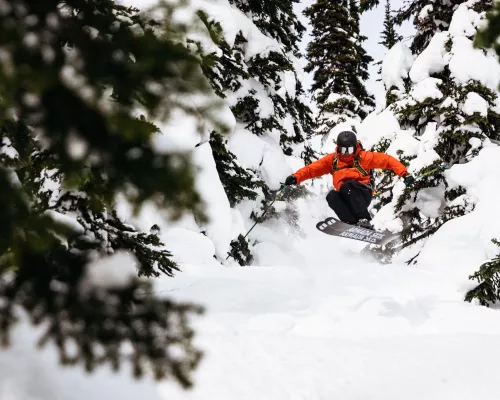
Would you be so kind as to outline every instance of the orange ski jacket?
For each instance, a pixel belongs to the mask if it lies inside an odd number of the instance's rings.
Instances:
[[[406,167],[399,161],[395,158],[387,154],[361,150],[358,144],[356,153],[350,156],[339,156],[335,153],[329,154],[322,158],[300,169],[294,173],[298,184],[306,180],[324,175],[329,173],[333,175],[333,184],[336,190],[339,190],[343,183],[353,180],[370,185],[370,169],[389,169],[396,173],[398,176],[403,177],[408,174]]]

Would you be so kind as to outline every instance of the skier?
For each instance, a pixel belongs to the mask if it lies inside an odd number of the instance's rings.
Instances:
[[[372,229],[370,222],[371,218],[368,209],[373,196],[370,175],[371,169],[390,169],[399,176],[404,178],[404,182],[407,186],[413,184],[415,180],[402,163],[393,157],[383,153],[371,152],[363,150],[353,131],[343,131],[338,135],[336,151],[300,169],[286,178],[285,185],[299,184],[306,180],[324,175],[329,173],[333,175],[333,184],[335,189],[329,192],[326,198],[328,204],[333,210],[341,221],[350,224]]]

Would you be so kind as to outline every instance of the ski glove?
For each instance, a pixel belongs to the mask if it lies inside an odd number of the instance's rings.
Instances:
[[[287,177],[285,181],[285,185],[288,186],[297,184],[297,178],[293,175],[291,175]]]
[[[406,186],[410,186],[414,184],[415,183],[415,179],[412,174],[408,174],[404,176],[404,183]]]

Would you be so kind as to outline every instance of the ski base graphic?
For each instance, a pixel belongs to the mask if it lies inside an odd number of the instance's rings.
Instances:
[[[399,234],[387,231],[381,232],[374,230],[368,229],[353,225],[348,224],[331,217],[320,222],[316,225],[317,229],[329,235],[351,239],[373,244],[378,245],[384,245],[398,238]]]

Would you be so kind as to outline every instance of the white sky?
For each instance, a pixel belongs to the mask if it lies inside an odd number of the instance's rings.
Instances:
[[[377,43],[381,40],[380,33],[383,28],[383,20],[384,16],[385,0],[381,0],[381,4],[375,9],[365,13],[361,18],[361,33],[369,38],[364,43],[364,47],[367,52],[375,61],[383,59],[387,49]],[[367,84],[368,91],[376,96],[377,100],[385,103],[385,92],[381,82],[375,82],[378,78],[378,66],[371,65],[369,69],[370,74],[370,78]],[[308,31],[304,36],[301,46],[301,51],[305,56],[305,49],[310,39],[309,33],[308,20],[302,13],[304,9],[315,2],[315,0],[304,0],[295,5],[295,10],[304,25],[308,26]],[[411,23],[405,23],[402,27],[397,29],[400,34],[404,36],[404,40],[408,40],[413,31]],[[402,7],[404,0],[391,0],[392,9],[398,9]],[[307,75],[303,83],[305,88],[309,89],[312,77]]]

